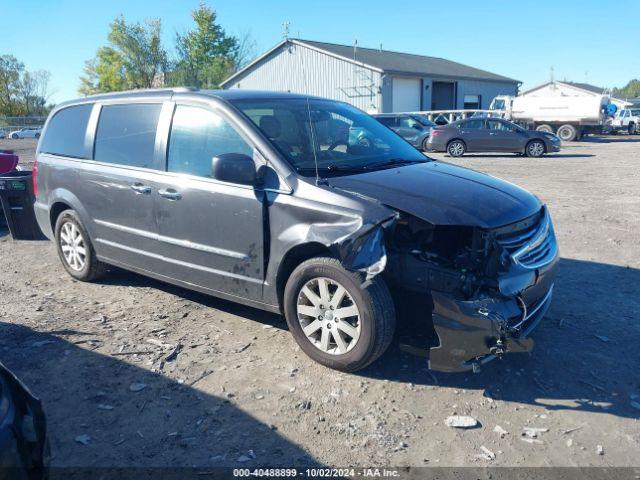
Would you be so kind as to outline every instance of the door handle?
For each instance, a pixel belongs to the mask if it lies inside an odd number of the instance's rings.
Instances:
[[[164,198],[166,198],[170,200],[180,200],[183,196],[178,192],[172,189],[164,189],[158,191],[158,194]]]
[[[141,183],[135,183],[130,187],[138,194],[150,194],[151,192],[151,187],[146,185],[144,185]]]
[[[498,134],[494,132],[489,132],[489,136],[490,135],[494,136]]]

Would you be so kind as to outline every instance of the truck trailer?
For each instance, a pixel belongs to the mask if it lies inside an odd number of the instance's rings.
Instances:
[[[546,132],[555,133],[564,141],[579,140],[584,134],[593,133],[602,133],[607,124],[607,119],[611,112],[611,99],[609,94],[604,92],[600,93],[569,83],[554,81],[524,92],[517,96],[496,96],[490,106],[491,110],[510,120],[519,124],[528,129]]]

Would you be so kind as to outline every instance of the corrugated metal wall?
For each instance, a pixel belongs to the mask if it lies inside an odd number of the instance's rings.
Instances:
[[[297,44],[288,44],[278,49],[249,69],[245,73],[234,79],[228,88],[286,91],[314,95],[347,102],[365,111],[380,110],[382,106],[380,90],[381,84],[381,73],[364,67],[359,66],[324,53]]]

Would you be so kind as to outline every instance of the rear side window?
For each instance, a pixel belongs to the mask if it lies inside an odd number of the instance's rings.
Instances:
[[[227,153],[240,153],[253,157],[253,149],[225,119],[211,111],[197,107],[178,105],[173,118],[169,142],[167,170],[170,172],[183,173],[204,177],[211,177],[212,157]]]
[[[57,112],[49,122],[45,134],[40,143],[40,152],[76,158],[81,158],[85,159],[90,158],[90,153],[85,147],[85,137],[88,121],[94,104],[84,104],[65,108]]]
[[[149,168],[153,166],[156,131],[159,116],[162,108],[162,104],[128,104],[124,105],[107,105],[102,107],[97,128],[94,151],[94,159],[98,161],[123,165]]]
[[[471,120],[464,123],[462,124],[463,128],[470,129],[483,129],[484,127],[484,122],[483,120],[479,120],[475,119],[477,120]]]

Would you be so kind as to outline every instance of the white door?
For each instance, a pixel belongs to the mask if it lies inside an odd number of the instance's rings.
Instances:
[[[404,112],[421,111],[421,79],[398,77],[393,77],[392,100],[392,106],[393,112]]]

